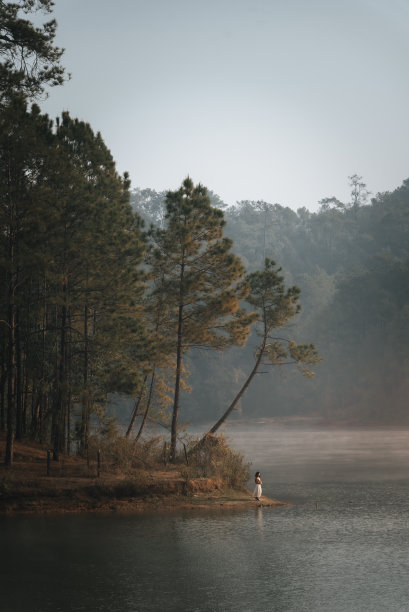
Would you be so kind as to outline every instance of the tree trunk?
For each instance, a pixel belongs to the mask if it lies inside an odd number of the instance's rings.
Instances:
[[[15,436],[17,440],[22,439],[24,427],[23,422],[23,405],[22,382],[22,368],[21,345],[21,336],[19,311],[16,311],[15,348],[16,373],[15,388],[16,420],[16,427]]]
[[[26,373],[26,367],[23,367],[24,392],[23,393],[23,403],[22,422],[23,426],[22,433],[23,436],[26,436],[27,432],[27,420],[28,404],[29,390],[27,378]]]
[[[150,385],[149,393],[143,418],[137,435],[135,438],[134,442],[136,443],[140,437],[141,435],[146,422],[149,410],[151,403],[153,392],[155,376],[155,368],[152,373],[152,375]]]
[[[81,430],[80,451],[82,456],[86,456],[88,452],[89,434],[90,404],[88,385],[89,352],[88,339],[88,304],[85,302],[84,311],[84,323],[83,327],[84,347],[83,379],[82,411],[81,414]]]
[[[255,375],[256,374],[263,356],[266,345],[266,337],[264,337],[259,349],[255,364],[247,379],[229,407],[219,420],[215,424],[205,435],[204,438],[210,434],[214,434],[226,420],[237,405],[249,386]]]
[[[49,411],[50,395],[46,393],[41,393],[39,399],[39,405],[40,409],[39,416],[40,414],[39,423],[39,441],[42,445],[45,441],[47,432],[46,430],[47,418],[49,415]]]
[[[65,382],[65,369],[66,347],[66,332],[67,310],[66,304],[62,306],[60,334],[60,346],[57,352],[56,377],[56,385],[53,410],[52,431],[53,453],[53,460],[58,462],[60,453],[64,446],[63,442],[64,404],[64,394],[63,390]],[[66,282],[63,286],[64,295],[66,298]]]
[[[0,431],[5,431],[6,427],[6,419],[5,398],[5,389],[7,378],[7,374],[5,369],[1,372],[0,387]],[[3,368],[6,366],[3,364]]]
[[[7,431],[6,444],[5,465],[10,468],[13,464],[14,448],[15,424],[15,316],[14,293],[14,287],[11,279],[9,290],[9,309],[8,318],[9,330],[8,363],[8,377],[7,400]]]
[[[130,422],[126,432],[125,437],[129,437],[130,433],[131,433],[135,423],[138,414],[138,410],[141,403],[148,375],[145,375],[144,378],[142,387],[138,397],[136,401],[135,402],[134,408]]]
[[[177,351],[176,368],[175,386],[173,410],[171,429],[170,459],[171,464],[175,462],[176,456],[177,430],[178,417],[180,398],[180,387],[182,363],[182,338],[183,316],[183,305],[180,305],[178,315]]]
[[[32,439],[36,439],[38,429],[39,419],[40,392],[37,389],[37,380],[34,379],[32,388],[31,403],[31,408],[30,431],[30,436]]]
[[[7,430],[5,460],[5,465],[10,468],[13,462],[14,448],[15,422],[15,366],[16,360],[15,349],[15,334],[16,312],[15,298],[16,286],[16,265],[15,261],[16,257],[16,239],[15,228],[16,212],[14,203],[10,195],[9,197],[9,216],[8,243],[7,250],[9,270],[7,305],[8,344],[7,367],[8,374],[7,397]],[[9,174],[8,179],[8,186],[9,194],[11,194],[11,183],[12,185],[10,159],[8,169]]]

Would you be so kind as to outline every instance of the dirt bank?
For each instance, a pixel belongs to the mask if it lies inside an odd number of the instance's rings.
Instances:
[[[62,456],[59,462],[50,462],[47,476],[47,449],[37,443],[17,443],[15,447],[15,461],[11,469],[0,466],[0,514],[55,514],[95,512],[100,513],[121,513],[148,512],[168,510],[210,508],[217,509],[242,508],[262,506],[269,507],[286,505],[281,502],[264,497],[258,502],[253,499],[249,491],[226,488],[220,480],[209,478],[183,478],[178,467],[157,468],[148,471],[140,470],[125,474],[101,470],[99,478],[96,462],[88,462],[78,457]],[[4,457],[4,440],[0,440],[0,451]]]

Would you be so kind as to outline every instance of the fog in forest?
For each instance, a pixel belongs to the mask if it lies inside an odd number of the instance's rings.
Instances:
[[[286,328],[277,330],[277,336],[315,344],[323,363],[314,366],[314,378],[305,377],[293,366],[262,367],[231,418],[307,416],[338,424],[400,424],[408,422],[407,399],[409,390],[407,372],[409,360],[409,254],[409,182],[405,181],[395,191],[372,195],[362,176],[352,175],[347,179],[351,197],[344,203],[334,197],[323,199],[316,214],[302,208],[295,212],[287,207],[262,201],[240,201],[233,207],[226,207],[216,194],[211,193],[212,204],[225,209],[226,235],[234,240],[234,249],[250,272],[262,268],[265,257],[273,259],[281,268],[287,286],[296,285],[301,289],[301,311]],[[220,353],[209,351],[190,351],[187,361],[193,391],[183,397],[184,419],[190,422],[207,422],[220,415],[233,398],[252,366],[258,339],[254,332],[244,349],[234,349]],[[132,196],[133,206],[147,222],[163,223],[165,193],[135,189]],[[212,393],[207,392],[211,381]]]
[[[2,608],[8,612],[197,610],[362,611],[407,611],[409,472],[409,180],[406,176],[408,153],[408,11],[403,2],[266,2],[231,2],[64,0],[0,0],[0,281],[0,448],[5,457],[0,479]],[[261,471],[263,491],[252,491],[255,471]]]
[[[150,78],[131,78],[127,68],[125,82],[142,83],[148,97],[128,96],[121,90],[121,100],[131,100],[131,118],[141,117],[146,128],[148,114],[134,100],[148,105],[156,128],[162,120],[176,130],[173,136],[159,128],[160,147],[152,137],[152,130],[133,132],[128,112],[114,112],[126,120],[126,143],[121,138],[121,148],[139,151],[145,162],[149,148],[155,153],[148,175],[137,164],[122,174],[92,112],[107,100],[99,94],[98,103],[82,88],[74,104],[68,67],[62,62],[80,57],[79,72],[95,94],[94,65],[83,61],[79,38],[88,49],[90,39],[84,33],[95,32],[95,58],[107,40],[94,26],[95,1],[82,14],[65,9],[63,2],[1,3],[3,41],[0,50],[4,57],[1,146],[3,187],[1,200],[3,258],[0,267],[5,290],[1,303],[0,429],[7,433],[7,462],[11,466],[14,437],[51,440],[56,461],[60,452],[75,448],[85,457],[94,430],[108,439],[152,418],[171,429],[172,461],[180,428],[215,422],[210,433],[216,433],[223,421],[270,418],[310,420],[333,427],[395,426],[408,424],[409,363],[409,181],[403,173],[390,184],[405,157],[396,145],[391,146],[392,124],[384,123],[389,145],[382,147],[374,114],[368,124],[371,136],[347,138],[350,169],[343,188],[331,177],[312,146],[321,131],[328,138],[327,124],[334,126],[334,99],[340,99],[328,85],[342,64],[340,88],[348,92],[358,56],[367,58],[368,79],[381,84],[392,76],[393,85],[381,89],[395,92],[397,84],[406,83],[390,67],[402,67],[402,53],[385,56],[380,74],[379,39],[390,50],[393,46],[384,41],[384,21],[392,28],[401,21],[396,13],[378,12],[365,42],[361,27],[370,13],[365,3],[352,20],[359,44],[346,62],[321,63],[323,49],[311,33],[338,22],[330,10],[322,23],[314,18],[314,11],[300,6],[305,42],[318,44],[308,66],[324,102],[326,116],[314,102],[306,138],[295,119],[306,115],[309,104],[300,61],[306,46],[293,29],[294,13],[274,6],[261,7],[258,18],[244,2],[235,6],[238,23],[245,33],[250,23],[254,41],[271,41],[262,56],[269,70],[264,70],[257,53],[249,63],[239,29],[229,44],[222,24],[219,39],[221,55],[212,46],[213,61],[208,65],[208,32],[222,23],[231,27],[231,10],[202,6],[199,20],[195,11],[182,11],[180,5],[172,17],[183,36],[176,36],[168,12],[157,14],[138,2],[127,16],[136,15],[125,24],[144,35],[130,37],[144,52],[129,52],[126,57],[142,60]],[[149,85],[165,82],[150,68],[152,54],[145,53],[152,27],[158,35],[156,50],[179,50],[172,60],[168,54],[171,81],[160,93]],[[191,90],[200,97],[177,99],[185,91],[185,33],[201,32],[190,73],[212,77]],[[278,36],[257,36],[263,22],[283,36],[287,46],[292,37],[298,46],[289,63],[302,71],[298,75],[288,71],[275,51]],[[376,133],[376,147],[393,167],[393,175],[386,171],[386,161],[375,179],[364,165]],[[166,160],[178,159],[177,178],[183,182],[175,192],[174,168],[171,181],[162,174],[169,164],[159,163],[164,141],[173,147]],[[124,22],[108,2],[99,13],[109,32],[115,25],[123,40]],[[284,117],[271,102],[283,91],[282,106],[297,104],[287,116],[288,128],[282,133],[271,127]],[[231,89],[220,108],[215,82],[229,82],[234,75],[240,88]],[[246,100],[245,92],[258,92],[243,116],[231,114],[237,100]],[[223,137],[211,113],[205,121],[203,112],[211,106],[223,126],[233,128],[234,139],[226,131]],[[272,155],[272,142],[281,161],[284,145],[289,146],[286,175]],[[239,127],[252,135],[259,133],[266,148],[238,136]],[[313,212],[308,188],[330,191],[315,203]],[[320,175],[309,177],[302,142]],[[102,71],[104,92],[120,90],[109,85],[113,70]],[[297,186],[296,199],[278,190],[278,176],[287,188]],[[250,164],[231,155],[238,149],[253,157]],[[41,7],[58,20],[41,24]],[[228,79],[215,69],[228,57]],[[326,159],[330,143],[339,143],[331,132],[330,140],[320,147]],[[47,102],[48,88],[59,85],[51,106]],[[340,56],[345,54],[345,29],[338,41]],[[243,81],[243,52],[251,82]],[[389,29],[406,45],[403,29]],[[182,118],[169,109],[169,99],[182,111]],[[337,177],[346,167],[332,158]],[[262,106],[254,103],[268,81]],[[207,172],[206,159],[217,165],[217,173]],[[112,110],[117,103],[109,102],[109,128],[113,126]],[[359,139],[366,153],[354,158]],[[63,54],[73,35],[73,55]],[[343,22],[352,24],[348,10],[342,9]],[[378,175],[390,191],[379,192]],[[275,75],[269,56],[278,62],[279,74]],[[290,146],[288,132],[296,134],[296,146]],[[182,133],[188,135],[190,144],[182,146]],[[293,85],[298,84],[303,95],[294,95]],[[403,109],[406,89],[398,97]],[[147,176],[152,176],[151,188],[144,186]],[[352,100],[355,121],[358,100]],[[61,22],[61,48],[57,22]],[[19,12],[31,18],[22,22]]]

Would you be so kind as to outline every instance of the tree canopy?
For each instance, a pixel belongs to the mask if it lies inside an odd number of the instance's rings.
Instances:
[[[0,102],[17,93],[30,98],[36,97],[42,94],[47,86],[61,85],[65,79],[65,70],[60,62],[63,51],[54,45],[57,24],[54,18],[46,21],[41,26],[37,26],[27,17],[36,13],[51,14],[54,3],[50,0],[19,0],[12,2],[0,0],[0,56],[2,60],[0,67],[0,89],[1,95]]]
[[[173,338],[175,358],[175,386],[172,413],[171,459],[175,459],[183,355],[192,347],[209,347],[220,349],[232,344],[243,344],[246,340],[253,317],[239,307],[239,301],[246,296],[246,286],[237,284],[244,276],[244,269],[239,258],[231,252],[232,241],[223,236],[224,217],[222,211],[211,206],[206,188],[196,185],[187,177],[179,190],[167,193],[166,202],[165,228],[152,230],[149,261],[155,281],[152,292],[165,310],[167,321],[167,335]]]
[[[266,257],[280,263],[286,283],[301,288],[302,308],[296,318],[296,327],[290,327],[290,335],[297,344],[311,339],[323,360],[316,368],[317,376],[308,382],[288,368],[263,369],[264,374],[257,377],[235,407],[234,414],[255,416],[309,414],[332,420],[398,422],[406,419],[403,403],[407,365],[405,276],[408,261],[409,227],[409,181],[405,180],[395,191],[378,194],[369,199],[369,191],[360,175],[352,174],[349,179],[351,194],[348,201],[342,202],[333,196],[315,213],[302,208],[296,212],[278,204],[245,200],[225,210],[226,233],[233,240],[234,248],[250,274],[261,269]],[[203,402],[215,421],[240,390],[248,375],[258,343],[254,328],[246,347],[241,352],[232,348],[221,357],[206,354],[190,355],[187,360],[195,393],[188,397],[182,396],[182,411],[186,419],[197,420]],[[217,382],[211,397],[207,396],[203,373]],[[388,388],[388,410],[385,409],[385,394],[379,388]],[[397,329],[401,329],[401,342],[398,339]]]

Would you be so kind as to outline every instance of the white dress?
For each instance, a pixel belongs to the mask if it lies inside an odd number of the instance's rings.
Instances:
[[[262,489],[261,484],[256,484],[254,490],[253,495],[256,499],[257,498],[261,497],[262,493]]]

